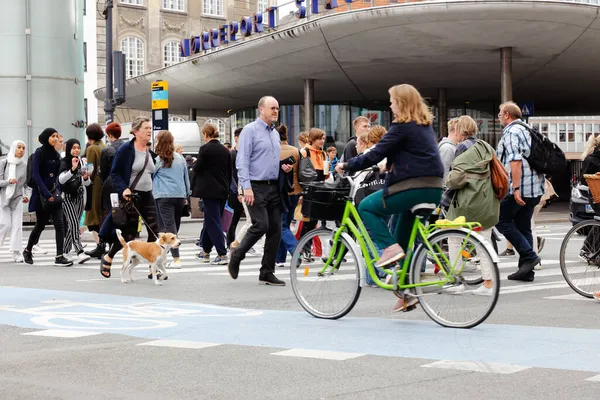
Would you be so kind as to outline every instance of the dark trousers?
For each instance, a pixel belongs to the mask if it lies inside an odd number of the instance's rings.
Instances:
[[[254,195],[254,204],[248,206],[252,224],[243,238],[239,246],[235,251],[245,255],[251,247],[255,245],[262,236],[266,234],[264,249],[259,278],[274,273],[276,255],[281,238],[281,225],[282,207],[278,184],[277,182],[269,183],[262,183],[252,182],[252,188]]]
[[[185,198],[161,198],[156,199],[157,217],[158,226],[160,232],[171,233],[177,235],[180,228],[182,213],[185,202]],[[180,256],[179,248],[171,248],[171,253],[174,258],[179,258]]]
[[[147,242],[153,242],[157,240],[156,233],[158,233],[157,212],[155,201],[151,191],[145,192],[135,191],[139,196],[139,200],[134,203],[143,218],[147,224],[148,237]],[[138,224],[137,223],[126,229],[122,229],[122,235],[126,242],[133,240],[136,237]],[[115,256],[122,248],[121,244],[114,234],[113,239],[108,255],[110,258],[114,258]]]
[[[291,223],[294,218],[294,212],[299,200],[300,195],[289,195],[290,207],[288,211],[282,211],[282,226],[281,239],[277,254],[276,261],[277,264],[281,264],[285,263],[286,257],[286,253],[288,252],[292,255],[298,243],[298,241],[295,236],[291,231],[290,227]]]
[[[200,237],[202,248],[205,253],[210,253],[214,245],[219,256],[223,256],[227,254],[227,250],[225,246],[225,239],[221,222],[226,200],[216,199],[211,199],[203,198],[204,210],[204,219],[203,228]]]
[[[45,226],[48,222],[51,215],[55,229],[56,253],[57,257],[63,255],[64,251],[64,241],[65,237],[64,228],[64,217],[62,207],[61,205],[56,206],[44,211],[39,201],[36,211],[36,223],[29,237],[26,249],[27,251],[31,251],[33,247],[38,244],[41,235],[45,228]]]
[[[227,247],[229,248],[232,242],[236,241],[235,240],[237,226],[244,211],[243,206],[238,200],[237,196],[229,195],[228,205],[232,208],[234,212],[230,226],[227,233]]]
[[[496,227],[506,238],[513,246],[520,256],[519,261],[521,263],[535,260],[537,256],[533,249],[533,237],[531,227],[531,221],[534,211],[535,206],[539,203],[541,197],[531,198],[523,198],[525,206],[519,206],[512,195],[508,195],[505,199],[501,201],[499,222]]]

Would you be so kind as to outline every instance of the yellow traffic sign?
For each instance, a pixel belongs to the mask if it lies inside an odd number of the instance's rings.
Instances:
[[[156,81],[152,83],[151,87],[152,93],[152,110],[163,109],[168,109],[168,82],[164,81]]]

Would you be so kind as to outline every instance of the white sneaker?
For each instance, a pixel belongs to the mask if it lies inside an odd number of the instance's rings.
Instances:
[[[180,269],[182,268],[182,264],[180,259],[176,259],[174,260],[165,267],[168,269]]]
[[[82,264],[89,260],[90,260],[91,257],[83,252],[77,256],[77,262],[78,264]]]
[[[483,285],[482,285],[475,290],[471,293],[475,295],[486,296],[491,296],[492,294],[492,288],[487,288]]]
[[[534,270],[542,270],[543,268],[542,264],[541,263],[537,264],[534,268]]]
[[[32,253],[35,254],[46,254],[49,252],[40,245],[34,245],[32,249]]]
[[[18,263],[22,263],[23,261],[23,257],[19,251],[15,251],[14,253],[13,251],[13,258],[14,262]]]
[[[444,288],[444,291],[449,293],[452,294],[460,294],[464,292],[465,292],[465,285],[461,284],[460,285],[456,285],[446,288]]]

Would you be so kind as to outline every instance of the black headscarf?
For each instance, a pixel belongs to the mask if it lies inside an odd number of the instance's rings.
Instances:
[[[38,137],[39,141],[42,145],[41,149],[45,160],[60,159],[60,155],[54,148],[54,147],[49,144],[49,139],[57,130],[53,128],[46,128]]]
[[[71,170],[72,166],[72,159],[75,157],[71,155],[71,153],[72,149],[75,144],[79,145],[81,149],[81,147],[80,142],[76,139],[69,139],[66,143],[65,153],[65,157],[61,160],[60,173],[61,173],[67,170]],[[79,170],[81,166],[78,164],[77,170]]]

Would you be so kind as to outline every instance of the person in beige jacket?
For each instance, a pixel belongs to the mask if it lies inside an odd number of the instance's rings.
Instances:
[[[302,190],[298,181],[298,169],[300,157],[300,151],[295,147],[288,144],[288,128],[284,125],[280,125],[277,129],[280,135],[281,145],[281,149],[280,160],[285,160],[294,157],[293,170],[293,190],[288,193],[290,204],[289,210],[282,213],[282,232],[280,245],[276,257],[276,266],[281,267],[285,267],[286,256],[286,252],[293,254],[298,242],[290,227],[291,222],[294,218],[294,211],[298,203]]]

